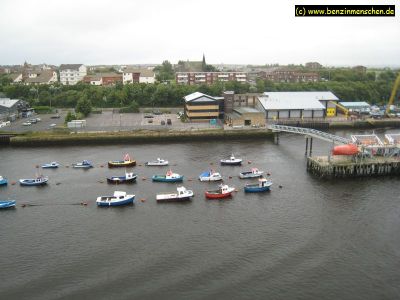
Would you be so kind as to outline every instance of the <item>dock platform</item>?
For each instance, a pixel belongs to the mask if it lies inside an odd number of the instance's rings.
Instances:
[[[307,171],[321,178],[336,178],[359,177],[395,175],[400,175],[400,157],[375,157],[358,159],[358,161],[354,161],[351,157],[341,156],[334,156],[330,157],[324,156],[307,157]]]

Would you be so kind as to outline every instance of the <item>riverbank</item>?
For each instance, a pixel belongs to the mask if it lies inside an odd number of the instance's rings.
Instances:
[[[132,131],[110,132],[53,133],[38,132],[15,136],[10,138],[9,145],[17,147],[32,147],[68,145],[99,145],[122,144],[131,144],[161,142],[180,142],[202,140],[229,140],[262,139],[273,139],[273,134],[271,131],[264,129],[240,130],[206,129],[204,130],[182,131],[154,131],[148,130]]]

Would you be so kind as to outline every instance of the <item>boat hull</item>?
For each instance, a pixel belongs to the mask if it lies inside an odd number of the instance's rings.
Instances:
[[[94,167],[91,165],[73,165],[73,168],[78,168],[89,169]]]
[[[145,165],[148,166],[166,166],[170,163],[166,162],[161,163],[155,162],[146,162]]]
[[[257,187],[259,186],[255,187],[247,186],[245,187],[244,188],[244,192],[249,193],[258,193],[270,191],[270,186],[264,187]]]
[[[199,177],[199,180],[203,182],[221,181],[222,179],[222,177]]]
[[[215,193],[205,192],[205,195],[207,199],[220,199],[227,198],[232,196],[232,192],[224,193]]]
[[[250,173],[252,174],[246,174],[240,173],[239,177],[242,179],[255,178],[260,177],[264,174],[261,174],[263,173],[257,174]]]
[[[152,177],[152,181],[157,182],[182,182],[184,176],[182,176],[175,178],[167,178],[164,176],[158,176],[156,175]]]
[[[16,203],[16,201],[14,200],[3,200],[1,201],[0,202],[0,209],[4,209],[11,208],[15,207]]]
[[[107,182],[113,184],[128,183],[132,183],[136,181],[137,177],[138,176],[135,176],[131,178],[127,179],[126,178],[125,176],[115,176],[111,177],[107,177]]]
[[[100,201],[96,201],[97,206],[102,207],[118,206],[122,206],[132,204],[134,203],[135,196],[133,196],[133,197],[119,201],[112,201],[106,202]]]
[[[8,181],[5,179],[1,180],[0,181],[0,186],[4,186],[8,184]]]
[[[136,165],[136,161],[109,161],[108,163],[108,167],[110,168],[127,167],[132,167]]]
[[[29,179],[22,179],[19,181],[21,186],[42,186],[47,184],[48,179],[38,182],[33,181],[35,180]]]
[[[161,199],[157,199],[155,200],[159,203],[170,202],[180,202],[189,201],[191,200],[191,196],[187,196],[185,197],[176,197]]]
[[[221,165],[226,165],[237,166],[242,164],[242,161],[237,161],[233,162],[229,161],[221,161],[221,163],[220,161]]]

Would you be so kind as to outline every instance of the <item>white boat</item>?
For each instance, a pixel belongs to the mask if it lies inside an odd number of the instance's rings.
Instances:
[[[200,173],[199,180],[202,181],[218,181],[222,180],[222,177],[220,173],[212,170],[204,172],[201,175]]]
[[[92,168],[93,166],[88,160],[84,160],[81,162],[79,162],[72,165],[74,169],[75,168]]]
[[[160,159],[162,158],[157,158],[157,160],[155,161],[150,161],[145,163],[146,166],[167,166],[169,164],[168,160]]]
[[[58,168],[59,165],[61,165],[56,162],[52,162],[50,163],[49,163],[42,165],[42,168]]]
[[[264,171],[261,171],[256,168],[252,168],[251,171],[248,171],[240,172],[239,177],[243,179],[248,178],[252,178],[261,177],[263,175]]]
[[[115,191],[113,196],[103,196],[97,197],[96,202],[97,206],[119,206],[133,203],[134,201],[135,195],[128,195],[126,192],[122,191]]]
[[[49,178],[45,176],[38,176],[38,177],[31,179],[19,179],[20,185],[25,186],[39,186],[47,184]]]
[[[221,159],[220,161],[221,165],[241,165],[242,161],[243,160],[239,158],[235,158],[233,154],[232,154],[230,158],[228,159]]]
[[[194,196],[194,194],[192,190],[187,190],[185,187],[181,186],[179,187],[177,187],[177,192],[169,193],[157,194],[156,198],[157,202],[166,202],[179,201],[183,201],[190,200],[190,198]]]

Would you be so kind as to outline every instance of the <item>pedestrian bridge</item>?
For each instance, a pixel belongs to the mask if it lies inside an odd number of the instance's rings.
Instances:
[[[326,141],[335,143],[336,144],[346,144],[351,143],[351,140],[340,136],[335,135],[325,132],[309,128],[297,127],[283,125],[269,124],[271,125],[267,125],[267,128],[272,130],[275,132],[286,132],[299,134],[307,136],[307,137],[316,138]]]

